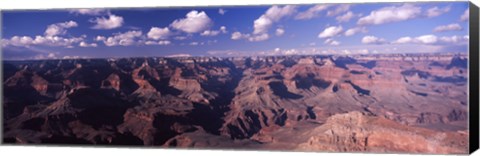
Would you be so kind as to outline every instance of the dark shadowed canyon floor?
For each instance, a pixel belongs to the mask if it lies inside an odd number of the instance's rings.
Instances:
[[[391,54],[387,55],[324,56],[284,56],[217,58],[211,57],[92,59],[22,61],[3,61],[3,143],[28,144],[71,144],[120,145],[158,147],[225,149],[316,151],[381,152],[416,153],[468,153],[467,108],[467,57],[461,54]]]

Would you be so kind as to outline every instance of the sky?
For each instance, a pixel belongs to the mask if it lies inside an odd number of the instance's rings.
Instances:
[[[242,56],[281,55],[342,54],[427,53],[468,52],[468,2],[424,2],[420,3],[383,3],[296,5],[249,6],[150,8],[72,9],[52,10],[2,10],[1,43],[3,60],[94,58],[146,57],[153,56],[175,57],[182,56],[214,56],[219,57]]]

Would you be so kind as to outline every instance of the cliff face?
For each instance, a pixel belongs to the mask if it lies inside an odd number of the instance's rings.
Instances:
[[[459,140],[465,140],[468,136],[462,133],[442,132],[438,132],[427,129],[406,126],[381,117],[377,117],[363,113],[354,111],[349,113],[330,116],[325,124],[314,129],[307,135],[311,136],[307,142],[299,144],[297,148],[301,150],[332,151],[354,151],[383,152],[388,151],[404,153],[406,152],[419,153],[461,153],[467,150],[467,143]]]
[[[465,143],[468,136],[467,127],[467,80],[468,70],[465,65],[467,59],[462,56],[446,55],[436,56],[384,55],[378,56],[295,56],[227,58],[147,58],[31,61],[4,61],[5,78],[3,83],[4,89],[4,141],[11,143],[53,143],[135,145],[160,145],[170,147],[203,147],[263,149],[279,149],[329,151],[408,152],[441,153],[466,153]]]

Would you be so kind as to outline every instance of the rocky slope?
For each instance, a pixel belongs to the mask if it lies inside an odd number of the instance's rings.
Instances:
[[[130,145],[178,147],[229,148],[322,151],[346,151],[440,153],[466,153],[467,131],[467,59],[465,55],[410,54],[406,55],[333,56],[284,56],[221,58],[210,57],[94,59],[28,61],[3,61],[4,73],[4,104],[4,143],[79,144]],[[397,138],[388,140],[383,138]]]

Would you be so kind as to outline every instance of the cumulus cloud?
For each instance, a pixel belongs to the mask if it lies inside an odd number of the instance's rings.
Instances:
[[[278,36],[282,36],[285,32],[285,30],[281,28],[277,28],[275,32],[275,35]]]
[[[386,43],[386,40],[382,38],[379,38],[375,36],[364,36],[361,41],[362,43],[367,44],[382,44]]]
[[[247,39],[248,41],[253,42],[263,41],[269,39],[269,34],[263,33],[264,34],[253,35],[247,34],[243,34],[239,32],[234,32],[233,34],[232,32],[231,39],[234,40]]]
[[[343,22],[347,22],[350,21],[354,16],[355,18],[355,14],[352,12],[350,11],[342,15],[336,17],[336,20],[341,23]]]
[[[64,38],[65,37],[53,36],[36,36],[32,43],[36,45],[52,46],[56,46],[71,47],[74,43],[78,43],[84,40],[85,37],[84,36],[80,37]]]
[[[208,29],[212,24],[213,26],[213,22],[204,11],[201,12],[194,10],[187,13],[185,18],[175,20],[169,25],[175,29],[180,30],[187,33],[198,33]]]
[[[466,36],[459,36],[456,35],[452,36],[444,36],[439,38],[440,43],[441,42],[448,43],[467,43],[469,40],[469,36],[465,35]]]
[[[324,42],[324,44],[326,44],[336,46],[340,45],[340,42],[332,39],[330,37],[328,40],[327,38]]]
[[[202,43],[196,42],[192,42],[188,44],[192,46],[200,45]]]
[[[215,36],[221,33],[219,32],[221,31],[213,30],[206,30],[200,34],[202,35],[200,36]]]
[[[361,32],[362,33],[366,33],[369,31],[364,27],[353,27],[355,28],[351,28],[346,31],[345,31],[344,35],[347,36],[351,36]]]
[[[404,37],[402,37],[393,42],[393,43],[398,44],[418,43],[419,44],[432,44],[437,43],[438,39],[438,37],[434,35],[430,34],[428,35],[424,35],[413,38],[408,36]]]
[[[21,47],[28,47],[33,45],[44,46],[64,47],[71,48],[75,44],[79,43],[85,39],[87,35],[83,35],[79,37],[64,37],[58,36],[66,34],[66,29],[79,26],[75,21],[68,21],[61,23],[57,23],[49,25],[45,31],[43,36],[39,35],[34,37],[26,36],[14,36],[9,39],[2,39],[2,44],[1,42],[2,47],[10,46]]]
[[[321,5],[316,5],[303,12],[298,13],[295,17],[295,19],[300,20],[306,20],[314,18],[320,15],[319,14],[319,13],[327,9],[333,5],[327,4],[319,4]]]
[[[204,36],[216,36],[220,34],[221,33],[225,33],[223,34],[227,33],[226,27],[225,26],[221,26],[219,30],[206,30],[204,31],[199,35]]]
[[[176,40],[185,40],[189,38],[186,36],[177,36],[173,38]]]
[[[69,11],[69,12],[73,14],[88,15],[100,15],[107,14],[110,12],[106,9],[97,8],[93,9],[73,9]]]
[[[66,29],[74,27],[76,27],[79,25],[74,21],[67,21],[67,22],[52,24],[48,26],[44,33],[47,36],[51,36],[62,35],[66,33]]]
[[[162,39],[166,39],[171,35],[171,31],[170,30],[168,27],[162,28],[156,27],[152,27],[148,33],[147,32],[147,37],[151,39],[157,40]]]
[[[83,41],[81,41],[79,45],[81,47],[97,47],[97,44],[95,43],[90,43],[90,44]]]
[[[137,43],[137,39],[141,37],[142,36],[142,32],[140,31],[126,31],[128,32],[121,33],[117,33],[110,37],[98,36],[96,38],[97,41],[103,41],[103,43],[107,46],[129,46],[134,44]]]
[[[48,59],[57,59],[56,54],[54,53],[47,53],[45,54],[39,54],[33,57],[33,59],[39,60]]]
[[[2,39],[2,47],[4,47],[8,45],[17,46],[27,46],[32,44],[34,40],[31,37],[27,36],[13,36],[13,37],[9,39],[11,40],[6,39]]]
[[[268,33],[268,29],[276,22],[280,21],[280,20],[293,14],[296,12],[296,6],[288,5],[283,7],[275,6],[270,7],[266,12],[257,19],[254,22],[254,30],[253,34],[259,34]]]
[[[468,35],[462,36],[455,35],[453,36],[447,36],[439,37],[435,35],[430,35],[424,35],[413,38],[408,36],[406,37],[402,37],[393,42],[393,43],[400,44],[409,44],[413,43],[418,44],[424,44],[429,45],[438,43],[441,44],[452,44],[463,43],[467,43],[469,39]]]
[[[369,15],[361,18],[357,21],[357,24],[362,25],[375,25],[388,23],[395,22],[403,21],[416,18],[417,17],[421,14],[421,8],[413,5],[411,4],[405,4],[401,6],[394,6],[386,7],[376,10],[372,11]]]
[[[402,44],[411,43],[413,40],[414,39],[408,36],[405,37],[402,37],[393,42],[393,43],[398,44]]]
[[[165,40],[162,40],[158,41],[147,41],[146,40],[145,45],[170,45],[171,43],[171,41]]]
[[[245,38],[249,36],[248,34],[243,34],[239,32],[233,32],[231,36],[232,41],[233,40],[237,40]]]
[[[443,25],[435,27],[433,31],[436,32],[454,31],[464,30],[463,29],[458,23],[451,23],[453,24]]]
[[[228,11],[221,8],[218,10],[219,15],[220,14],[223,15]]]
[[[462,15],[461,14],[460,20],[463,21],[468,21],[469,19],[469,9],[466,9]]]
[[[430,8],[426,11],[426,16],[429,17],[434,17],[439,16],[450,11],[451,8],[448,6],[449,7],[445,7],[441,9],[439,7],[435,6],[436,7]]]
[[[221,25],[220,30],[222,33],[227,33],[228,32],[226,26],[222,26]]]
[[[346,12],[350,9],[351,5],[349,4],[341,4],[337,6],[334,10],[330,10],[327,12],[327,16],[332,17],[330,16],[335,16],[342,13]]]
[[[343,30],[342,26],[331,26],[327,28],[318,35],[319,38],[327,38],[336,36],[340,34]]]
[[[269,35],[265,33],[264,34],[256,35],[248,37],[248,40],[252,42],[263,41],[269,39]]]
[[[425,44],[433,44],[437,42],[438,41],[438,37],[434,35],[421,35],[423,36],[419,36],[414,39],[415,42],[417,42]]]
[[[123,25],[124,21],[123,17],[111,14],[107,16],[109,17],[107,18],[103,17],[99,17],[89,21],[96,24],[92,27],[90,28],[95,29],[113,29],[121,27]]]
[[[253,26],[254,30],[253,33],[249,34],[243,34],[239,32],[236,32],[232,33],[231,39],[233,40],[246,39],[251,42],[262,41],[266,40],[270,38],[269,31],[273,24],[283,19],[292,15],[297,12],[297,6],[287,5],[283,7],[275,6],[270,7],[266,12],[254,21],[254,25]],[[275,31],[275,34],[278,36],[283,35],[284,31],[284,30],[280,28]]]

